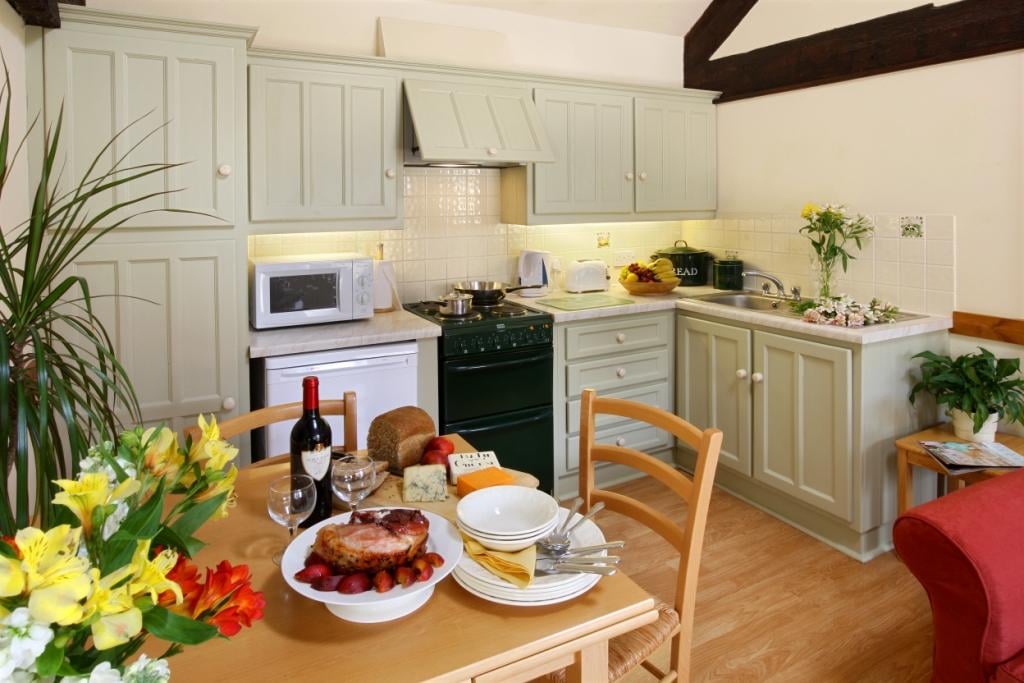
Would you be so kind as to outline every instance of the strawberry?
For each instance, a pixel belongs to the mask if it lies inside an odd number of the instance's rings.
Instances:
[[[382,593],[390,591],[395,586],[395,581],[390,572],[386,570],[380,570],[374,575],[373,582],[376,591]]]
[[[330,576],[321,577],[312,581],[312,588],[318,591],[331,592],[337,590],[338,587],[341,581],[345,578],[344,575],[328,575]]]
[[[444,558],[437,553],[433,552],[428,552],[421,557],[429,564],[434,568],[438,568],[444,564]]]
[[[371,581],[368,575],[364,572],[360,572],[343,577],[337,588],[338,592],[346,594],[355,594],[365,592],[371,588]]]
[[[415,572],[410,566],[400,566],[395,569],[395,581],[403,587],[407,587],[414,583],[416,577]]]
[[[297,581],[305,583],[312,583],[314,580],[330,576],[332,572],[329,566],[325,564],[310,564],[295,574],[294,577]]]
[[[423,557],[419,557],[412,561],[412,567],[416,572],[418,581],[426,581],[430,579],[433,573],[433,568],[427,560]]]

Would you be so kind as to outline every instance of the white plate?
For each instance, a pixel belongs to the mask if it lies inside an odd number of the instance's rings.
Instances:
[[[555,499],[543,491],[520,486],[505,485],[489,487],[473,492],[462,498],[457,505],[457,519],[470,528],[488,536],[503,537],[521,537],[538,532],[549,525],[552,519],[557,518],[559,507]]]
[[[462,520],[457,520],[456,522],[460,529],[475,537],[490,539],[505,542],[512,542],[532,538],[542,537],[548,534],[557,526],[558,520],[554,517],[550,522],[540,529],[525,534],[515,535],[496,535],[483,532],[467,524]]]
[[[579,596],[590,590],[598,581],[602,577],[599,575],[588,575],[592,580],[576,591],[560,597],[532,601],[514,600],[487,594],[471,587],[460,578],[459,574],[453,573],[452,577],[458,584],[468,592],[484,600],[504,605],[523,607],[552,605],[567,601]]]
[[[343,619],[363,623],[373,623],[395,619],[415,611],[429,599],[435,585],[445,578],[461,560],[463,552],[463,542],[458,530],[443,517],[425,510],[419,510],[429,520],[429,533],[426,546],[427,552],[436,552],[444,558],[444,564],[434,570],[431,578],[423,582],[416,582],[406,588],[397,585],[388,593],[378,593],[372,589],[359,594],[344,594],[333,591],[316,591],[311,585],[297,581],[293,576],[304,567],[304,562],[315,540],[317,531],[323,526],[347,522],[352,513],[346,513],[329,518],[305,530],[290,543],[284,553],[281,563],[281,569],[284,579],[293,590],[303,596],[326,605],[331,613]],[[376,509],[401,509],[394,507],[382,508],[366,508],[360,511]]]
[[[459,528],[467,535],[478,541],[482,545],[486,548],[493,550],[509,552],[515,552],[530,547],[549,534],[554,526],[554,522],[551,528],[542,529],[533,535],[521,539],[507,540],[501,540],[486,536],[480,535],[465,527],[459,522]]]
[[[522,589],[516,587],[506,588],[482,582],[463,572],[460,568],[456,567],[453,573],[463,582],[482,593],[514,600],[529,601],[559,597],[572,593],[588,582],[593,575],[587,574],[577,574],[573,576],[574,580],[554,587],[544,588],[539,588],[532,586]]]
[[[461,573],[466,574],[481,582],[512,590],[523,590],[495,575],[479,564],[468,555],[464,554],[458,562]],[[570,534],[570,547],[579,547],[597,545],[605,543],[605,538],[599,527],[592,521],[588,520]],[[543,575],[535,577],[529,588],[554,588],[571,582],[579,575]],[[564,508],[559,508],[559,520],[564,520],[570,511]],[[574,518],[577,522],[581,515],[577,514]],[[607,554],[603,551],[594,554]]]

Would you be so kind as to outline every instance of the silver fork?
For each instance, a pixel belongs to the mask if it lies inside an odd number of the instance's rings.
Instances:
[[[535,574],[549,575],[552,574],[577,574],[581,573],[590,574],[598,574],[608,576],[616,574],[616,570],[615,566],[597,565],[588,565],[564,563],[554,563],[549,566],[539,566],[535,568]]]

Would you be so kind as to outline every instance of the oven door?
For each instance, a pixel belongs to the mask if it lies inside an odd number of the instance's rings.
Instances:
[[[446,360],[441,364],[441,421],[447,424],[492,415],[502,415],[532,407],[552,407],[553,350],[549,347],[545,347]]]
[[[290,326],[349,320],[353,318],[352,286],[353,274],[351,262],[337,262],[264,264],[255,264],[250,285],[252,295],[251,324],[256,329]]]
[[[442,424],[441,433],[456,433],[463,437],[476,449],[494,451],[503,466],[532,474],[540,480],[539,488],[549,493],[553,491],[553,411],[550,404],[546,406],[459,422]]]

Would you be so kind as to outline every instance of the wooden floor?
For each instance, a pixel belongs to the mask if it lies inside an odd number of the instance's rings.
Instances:
[[[889,682],[910,683],[929,680],[931,669],[931,622],[926,594],[891,552],[864,565],[716,488],[710,508],[696,607],[692,681],[857,682]],[[678,558],[656,534],[620,515],[604,511],[597,520],[609,539],[626,539],[622,568],[640,585],[670,603]],[[634,496],[682,521],[686,507],[655,480],[644,478],[615,489]],[[623,680],[631,683],[655,680],[639,667]],[[652,659],[661,666],[667,663],[667,647],[663,647]]]

